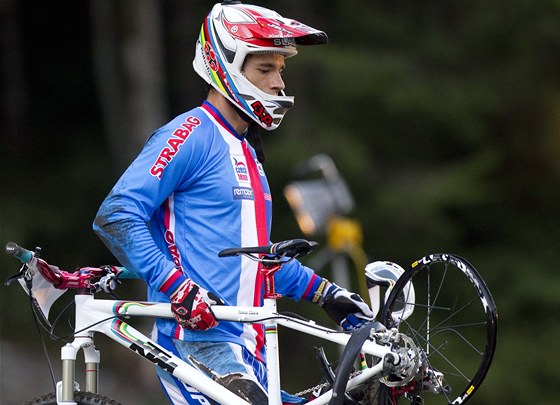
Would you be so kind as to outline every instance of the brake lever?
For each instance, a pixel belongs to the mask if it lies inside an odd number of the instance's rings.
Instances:
[[[19,272],[11,276],[4,281],[4,286],[9,286],[15,281],[22,278],[25,278],[28,268],[27,264],[23,264]]]
[[[122,283],[118,277],[120,273],[115,273],[110,270],[110,266],[105,266],[101,267],[107,272],[104,276],[100,278],[98,282],[94,283],[93,285],[96,291],[102,291],[112,296],[118,285]]]

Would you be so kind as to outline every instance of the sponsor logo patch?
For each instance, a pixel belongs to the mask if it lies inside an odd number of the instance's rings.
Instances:
[[[233,187],[233,199],[236,200],[254,200],[254,193],[252,188],[248,187]]]
[[[150,174],[160,180],[165,169],[176,155],[183,144],[194,129],[200,125],[200,120],[193,116],[188,116],[180,126],[173,131],[171,136],[167,139],[167,146],[161,150],[158,157],[150,169]]]
[[[250,182],[250,180],[247,167],[245,162],[242,158],[238,158],[232,157],[232,163],[235,174],[238,182]]]

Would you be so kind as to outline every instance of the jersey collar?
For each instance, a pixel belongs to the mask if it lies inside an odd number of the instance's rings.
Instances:
[[[200,107],[212,116],[219,125],[234,136],[240,140],[243,141],[247,135],[247,131],[241,135],[236,132],[235,130],[217,109],[209,102],[205,100]]]

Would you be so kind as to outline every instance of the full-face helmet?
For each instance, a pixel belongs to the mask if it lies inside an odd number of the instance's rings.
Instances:
[[[392,290],[400,276],[405,272],[403,268],[395,263],[387,261],[377,261],[366,265],[365,272],[367,284],[372,310],[376,315],[380,307],[380,287],[386,287],[386,291],[384,297],[384,302],[386,302]],[[403,303],[398,307],[394,307],[391,315],[397,325],[400,321],[405,320],[413,313],[415,304],[415,291],[412,282],[408,281],[403,288],[399,302]]]
[[[258,6],[243,4],[238,1],[225,1],[215,5],[203,22],[197,42],[193,66],[196,72],[208,83],[216,89],[239,109],[262,127],[268,130],[276,129],[287,111],[294,105],[294,97],[285,95],[283,91],[277,95],[270,95],[260,90],[245,77],[242,71],[243,64],[247,55],[261,53],[273,53],[283,55],[287,58],[297,54],[296,45],[310,45],[327,43],[327,37],[325,33],[291,19],[285,18],[274,11]]]

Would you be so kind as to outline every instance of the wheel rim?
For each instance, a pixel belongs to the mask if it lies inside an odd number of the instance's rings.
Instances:
[[[382,322],[391,327],[398,327],[399,331],[410,336],[426,355],[426,363],[429,369],[443,373],[443,383],[431,383],[432,387],[441,391],[437,396],[425,390],[419,395],[430,396],[430,404],[463,404],[474,394],[484,379],[489,368],[495,351],[497,332],[497,311],[491,295],[483,280],[472,265],[458,256],[446,254],[435,254],[424,257],[413,263],[410,269],[400,277],[389,297],[382,314]],[[407,320],[394,320],[391,314],[397,312],[408,302],[402,292],[408,281],[412,281],[416,294],[413,314]]]

